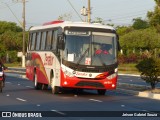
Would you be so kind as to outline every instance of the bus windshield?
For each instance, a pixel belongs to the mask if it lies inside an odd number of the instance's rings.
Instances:
[[[111,65],[116,63],[117,62],[116,43],[116,35],[112,33],[108,33],[94,32],[88,32],[88,34],[79,34],[81,35],[75,34],[66,34],[65,41],[65,47],[63,57],[64,60],[70,62],[80,65],[94,66],[98,66]]]

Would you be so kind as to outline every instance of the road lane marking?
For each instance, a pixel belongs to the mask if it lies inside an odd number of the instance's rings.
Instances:
[[[37,107],[40,107],[42,105],[38,104],[37,103]]]
[[[65,113],[55,110],[50,110],[52,111],[62,115],[67,115]]]
[[[103,102],[103,101],[95,99],[88,99],[91,101],[99,102]]]
[[[121,105],[121,107],[125,107],[125,105]]]
[[[20,101],[26,102],[26,100],[25,99],[17,98],[16,99]]]
[[[4,82],[7,84],[11,84],[11,82]]]
[[[19,87],[21,84],[18,84]]]
[[[7,94],[6,97],[7,95],[7,97],[11,95]]]

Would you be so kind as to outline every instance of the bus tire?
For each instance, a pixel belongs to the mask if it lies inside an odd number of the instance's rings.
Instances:
[[[97,91],[99,95],[105,95],[106,91],[105,89],[98,89]]]
[[[40,83],[38,83],[37,76],[35,73],[34,78],[34,86],[36,90],[38,90],[42,89],[42,84]]]
[[[53,70],[50,75],[51,85],[52,93],[54,94],[58,94],[59,92],[59,87],[57,86],[55,86],[53,78],[54,78],[54,75]]]
[[[43,84],[42,86],[42,90],[47,90],[48,88],[48,84]]]
[[[58,94],[59,92],[59,87],[58,86],[54,86],[53,88],[52,86],[52,93],[54,94]]]

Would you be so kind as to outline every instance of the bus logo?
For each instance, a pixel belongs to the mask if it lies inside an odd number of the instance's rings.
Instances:
[[[45,65],[49,65],[49,66],[53,65],[53,61],[54,57],[50,55],[45,54],[44,66]]]

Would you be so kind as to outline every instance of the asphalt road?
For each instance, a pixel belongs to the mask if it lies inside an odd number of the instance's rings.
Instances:
[[[136,75],[119,75],[118,78],[118,82],[121,83],[125,83],[138,85],[149,86],[150,86],[150,84],[145,82],[146,81],[142,80],[140,76]],[[160,87],[160,83],[159,82],[156,86],[156,87]]]
[[[155,111],[153,112],[156,113],[160,111],[160,101],[151,99],[143,98],[131,95],[124,94],[117,90],[115,91],[107,91],[106,95],[104,96],[99,96],[96,91],[93,91],[87,90],[81,93],[77,93],[70,90],[64,90],[60,93],[58,95],[54,95],[52,94],[50,89],[42,91],[43,90],[36,90],[33,88],[33,84],[30,80],[14,77],[9,77],[9,75],[6,79],[6,85],[4,89],[3,88],[3,93],[0,93],[0,111],[36,111],[34,112],[41,111],[45,111],[52,112],[56,115],[60,115],[62,117],[57,117],[49,118],[47,119],[66,120],[106,120],[106,115],[104,118],[99,115],[102,111],[107,112],[103,114],[108,114],[107,111],[113,111],[110,113],[112,117],[107,119],[113,120],[111,119],[123,120],[127,119],[128,120],[133,119],[140,120],[153,119],[151,120],[158,119],[156,120],[160,119],[156,117],[123,117],[119,118],[117,117],[113,117],[113,114],[120,114],[115,111],[124,112],[132,112],[136,111],[140,112],[145,111],[151,113],[151,111]],[[90,116],[85,118],[85,114],[82,114],[82,116],[74,117],[75,111],[83,111],[80,113],[85,113]],[[94,111],[95,112],[88,113],[86,113],[90,111]],[[67,112],[70,111],[69,113]],[[93,115],[94,117],[91,116]]]
[[[125,75],[119,74],[118,78],[118,82],[121,83],[133,84],[138,85],[149,86],[151,85],[147,83],[143,80],[142,80],[140,76],[136,75],[129,75],[123,74]],[[15,72],[20,73],[25,75],[25,68],[7,68],[13,72]],[[160,87],[160,83],[159,82],[156,86],[156,87]]]

